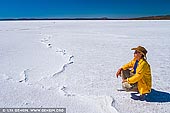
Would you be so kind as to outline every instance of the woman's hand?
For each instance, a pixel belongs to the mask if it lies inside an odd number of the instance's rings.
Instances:
[[[116,75],[117,79],[119,75],[120,77],[121,71],[124,69],[121,68],[117,71]]]

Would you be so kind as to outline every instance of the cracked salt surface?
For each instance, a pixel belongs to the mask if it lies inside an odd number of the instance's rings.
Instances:
[[[168,98],[169,86],[169,82],[170,80],[168,76],[170,63],[169,65],[169,45],[170,39],[168,38],[170,34],[169,30],[170,26],[169,21],[45,21],[30,21],[18,22],[0,22],[0,30],[1,28],[0,54],[0,107],[66,107],[68,113],[114,113],[118,112],[122,113],[127,112],[135,113],[138,112],[153,113],[162,112],[166,113],[170,112],[169,99],[162,103],[156,102],[143,102],[132,100],[130,97],[130,93],[124,92],[118,92],[116,89],[121,86],[121,80],[115,78],[115,74],[118,68],[133,57],[133,52],[130,51],[130,48],[142,45],[148,49],[148,61],[151,65],[153,77],[153,86],[155,93],[160,95],[165,94]],[[156,90],[160,90],[165,93],[162,93]]]

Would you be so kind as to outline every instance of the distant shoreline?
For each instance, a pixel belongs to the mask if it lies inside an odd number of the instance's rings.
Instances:
[[[27,20],[170,20],[170,15],[165,15],[161,16],[150,16],[144,17],[130,18],[109,18],[105,17],[99,18],[12,18],[0,19],[0,21],[20,21],[24,20],[22,21]]]

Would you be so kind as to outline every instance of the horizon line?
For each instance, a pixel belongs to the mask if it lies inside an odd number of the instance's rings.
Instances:
[[[76,18],[72,17],[62,17],[64,18],[60,17],[27,17],[13,18],[0,18],[0,21],[11,20],[124,20],[139,19],[147,19],[156,18],[154,19],[161,17],[159,18],[164,17],[169,17],[166,19],[170,20],[170,15],[152,15],[150,16],[141,16],[135,17],[123,18],[119,18],[105,17],[74,17]]]

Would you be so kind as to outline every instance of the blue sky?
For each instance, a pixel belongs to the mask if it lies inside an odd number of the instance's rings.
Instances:
[[[165,15],[169,14],[170,16],[170,0],[0,0],[0,17],[1,19],[6,18],[66,18],[87,17],[105,17],[118,18],[137,17],[155,15]]]

